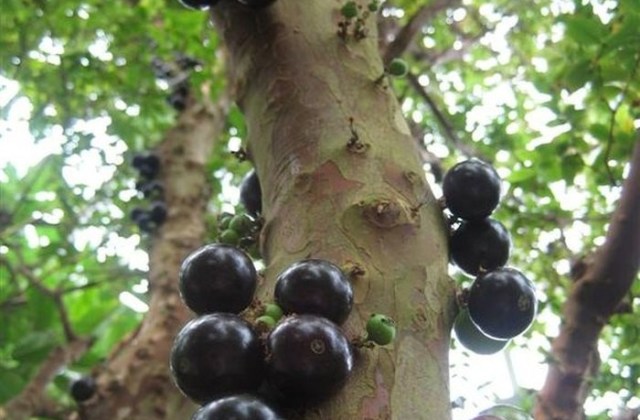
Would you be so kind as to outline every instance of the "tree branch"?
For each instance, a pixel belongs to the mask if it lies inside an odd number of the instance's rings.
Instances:
[[[437,105],[434,100],[420,83],[415,75],[411,73],[407,74],[407,79],[409,83],[415,90],[418,95],[423,98],[433,113],[446,138],[448,138],[452,144],[464,154],[468,156],[474,156],[486,160],[486,158],[482,157],[478,151],[463,142],[459,137],[449,122],[447,118]]]
[[[20,420],[28,418],[36,412],[49,412],[53,411],[52,406],[54,403],[45,397],[45,389],[62,367],[76,360],[85,353],[92,343],[92,339],[76,339],[65,346],[61,346],[56,348],[51,352],[38,371],[21,393],[8,402],[5,408],[5,413],[0,413],[6,415],[6,420]]]
[[[461,3],[460,0],[437,0],[424,5],[411,17],[409,21],[397,34],[395,38],[387,47],[384,53],[383,58],[385,64],[398,57],[406,51],[413,41],[416,36],[424,25],[430,20],[440,11],[447,8],[455,7]]]
[[[600,333],[610,318],[614,314],[636,278],[640,262],[640,141],[637,141],[633,153],[630,172],[623,186],[620,199],[612,217],[604,244],[595,255],[593,261],[573,285],[562,316],[564,321],[559,334],[552,343],[553,360],[544,385],[538,396],[535,419],[580,419],[591,370],[598,359],[597,343]]]

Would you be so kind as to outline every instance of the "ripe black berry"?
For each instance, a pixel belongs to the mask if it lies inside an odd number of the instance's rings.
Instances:
[[[145,155],[139,154],[134,156],[132,161],[132,165],[143,177],[147,179],[151,179],[155,178],[158,174],[160,169],[160,161],[159,157],[153,154],[147,154]]]
[[[263,379],[264,355],[259,339],[248,323],[236,315],[225,313],[203,315],[186,324],[176,337],[171,353],[170,366],[176,385],[187,396],[196,402],[203,403],[225,395],[255,391]]]
[[[165,221],[167,217],[167,208],[165,203],[161,201],[154,201],[151,205],[149,212],[150,219],[156,224],[159,225]]]
[[[443,193],[448,209],[456,216],[468,220],[478,220],[489,216],[498,205],[500,197],[500,179],[496,171],[491,165],[476,159],[471,159],[457,164],[446,173],[443,182]]]
[[[137,223],[147,212],[140,208],[136,207],[131,210],[131,211],[129,215],[131,220]]]
[[[198,410],[191,419],[193,420],[284,420],[276,412],[263,401],[252,395],[245,394],[226,397],[212,401]]]
[[[251,170],[244,178],[240,187],[240,201],[245,208],[248,214],[255,217],[262,212],[262,196],[260,183],[255,170]]]
[[[463,222],[451,237],[449,246],[451,259],[456,265],[469,274],[477,275],[481,269],[488,271],[504,266],[509,258],[511,243],[509,232],[501,223],[493,219],[488,218],[477,221]]]
[[[219,0],[178,0],[184,6],[191,9],[201,10],[205,10],[210,7],[215,6]]]
[[[157,224],[151,219],[150,213],[145,211],[138,216],[136,223],[140,231],[149,233],[153,231],[157,228]]]
[[[274,296],[276,303],[282,308],[285,313],[312,314],[323,316],[337,324],[343,323],[350,313],[353,302],[353,292],[350,282],[339,268],[328,261],[316,259],[310,259],[294,263],[278,276],[275,287]]]
[[[251,260],[243,251],[230,245],[218,244],[211,244],[200,248],[191,254],[183,261],[179,275],[179,288],[181,296],[187,306],[196,313],[225,312],[238,313],[248,306],[252,301],[257,282],[257,273]]]
[[[530,326],[536,313],[537,305],[533,284],[518,270],[505,267],[482,274],[475,280],[470,289],[468,299],[468,307],[470,318],[483,333],[495,339],[510,339],[522,333]]]
[[[138,186],[137,184],[137,189],[141,192],[145,198],[161,198],[164,192],[164,188],[161,182],[157,180],[150,180],[152,181],[147,181],[141,182]]]
[[[89,376],[84,376],[80,378],[75,380],[71,384],[70,389],[70,393],[73,399],[77,402],[83,402],[91,398],[95,393],[97,386],[94,378]]]
[[[353,368],[353,356],[349,342],[340,329],[327,319],[313,315],[298,315],[287,318],[280,322],[267,338],[267,379],[270,385],[283,397],[287,404],[296,405],[318,402],[332,395],[344,385]]]

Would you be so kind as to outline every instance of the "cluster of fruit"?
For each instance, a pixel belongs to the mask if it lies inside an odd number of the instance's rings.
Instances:
[[[183,393],[193,400],[205,405],[194,418],[219,406],[239,410],[247,404],[261,406],[260,410],[270,410],[263,401],[268,401],[285,406],[305,406],[325,399],[343,386],[353,368],[353,348],[339,326],[348,316],[353,303],[353,294],[349,280],[338,267],[328,261],[313,259],[294,263],[281,273],[277,279],[274,296],[275,304],[252,303],[257,283],[257,274],[251,258],[238,248],[225,244],[209,244],[195,251],[184,260],[179,275],[179,288],[182,300],[198,316],[186,324],[176,337],[171,354],[170,366],[176,384]],[[223,404],[219,398],[234,396]]]
[[[186,7],[191,9],[202,10],[206,10],[218,4],[222,0],[179,0],[180,3]],[[275,0],[235,0],[239,3],[247,7],[254,9],[260,9],[268,6],[275,2]]]
[[[152,62],[152,67],[156,78],[165,82],[169,86],[170,92],[167,101],[171,107],[180,112],[186,108],[189,91],[188,79],[191,71],[200,66],[201,64],[198,60],[183,54],[178,54],[174,62],[168,62],[155,58]]]
[[[132,166],[138,171],[140,178],[136,183],[136,188],[142,195],[146,199],[151,201],[149,208],[145,209],[138,207],[133,208],[130,214],[130,218],[134,221],[142,232],[152,232],[166,220],[167,214],[167,210],[165,202],[163,201],[164,189],[161,183],[156,179],[160,169],[160,158],[154,154],[138,154],[133,157]]]
[[[536,313],[537,302],[533,283],[517,269],[505,266],[509,258],[511,239],[508,231],[500,222],[489,217],[498,205],[500,200],[501,180],[494,168],[490,165],[477,159],[470,159],[457,164],[446,173],[443,182],[443,194],[446,206],[460,224],[451,236],[449,246],[451,261],[466,273],[477,278],[462,299],[462,308],[455,321],[454,329],[459,340],[465,347],[479,354],[491,354],[503,349],[512,338],[524,332],[531,324]]]

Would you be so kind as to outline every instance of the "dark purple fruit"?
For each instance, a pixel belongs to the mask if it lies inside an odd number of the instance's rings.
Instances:
[[[326,318],[337,324],[341,324],[347,319],[353,304],[353,291],[349,281],[340,269],[329,261],[317,259],[309,259],[292,264],[278,276],[275,287],[274,296],[276,302],[286,314],[315,314]]]
[[[489,216],[498,205],[500,197],[500,179],[494,168],[490,165],[477,159],[471,159],[457,164],[446,173],[443,182],[443,193],[448,209],[456,216],[468,220],[478,220]]]
[[[153,231],[157,228],[157,224],[152,220],[149,212],[144,212],[137,217],[136,223],[140,231],[149,233]]]
[[[164,188],[161,182],[157,180],[152,180],[147,182],[143,182],[137,186],[142,193],[145,198],[158,198],[162,197],[164,192]]]
[[[302,405],[320,401],[332,395],[342,388],[353,368],[353,356],[349,341],[338,327],[327,319],[313,315],[293,315],[280,322],[267,338],[267,379],[269,384],[286,403],[292,405]]]
[[[178,0],[184,6],[191,9],[202,10],[206,10],[207,8],[215,6],[220,0]]]
[[[168,212],[167,213],[167,208],[165,203],[161,201],[154,201],[150,207],[149,214],[150,218],[154,223],[158,225],[162,224],[166,220]]]
[[[129,215],[131,220],[137,223],[146,213],[146,211],[140,208],[136,207],[131,210],[131,211]]]
[[[468,307],[470,318],[481,331],[490,337],[504,340],[512,338],[524,332],[531,324],[536,313],[537,303],[533,284],[519,270],[504,267],[482,274],[476,278],[469,291],[468,302]]]
[[[252,395],[244,394],[226,397],[212,401],[198,410],[191,419],[194,420],[284,420],[276,412],[273,408],[269,407],[266,403]]]
[[[155,178],[158,174],[160,169],[160,161],[159,157],[153,154],[141,154],[133,156],[132,165],[143,177],[147,179],[151,179]]]
[[[257,284],[257,274],[252,261],[243,251],[230,245],[220,244],[209,244],[191,253],[183,262],[179,274],[179,288],[182,298],[187,306],[197,314],[220,312],[238,313],[244,309],[251,303]]]
[[[255,217],[262,212],[262,196],[260,183],[256,172],[252,169],[244,178],[240,187],[240,201],[245,208],[248,214]]]
[[[451,259],[456,265],[469,274],[476,276],[482,270],[489,271],[504,266],[509,258],[511,243],[509,232],[501,223],[493,219],[488,218],[477,221],[463,222],[451,237],[449,245]]]
[[[276,1],[274,0],[238,0],[239,2],[240,3],[248,7],[255,9],[259,9],[264,8],[270,5]]]
[[[225,395],[255,391],[263,380],[264,364],[264,354],[258,337],[249,324],[237,315],[225,313],[203,315],[187,323],[175,338],[170,358],[170,365],[174,380],[177,386],[186,396],[199,403],[204,403]]]
[[[97,387],[96,383],[94,378],[89,376],[84,376],[80,378],[73,381],[70,386],[70,393],[73,399],[77,402],[83,402],[88,400],[95,394]]]
[[[167,99],[168,104],[174,109],[177,111],[182,111],[187,108],[186,107],[187,103],[186,98],[186,96],[178,93],[176,92],[172,92]]]

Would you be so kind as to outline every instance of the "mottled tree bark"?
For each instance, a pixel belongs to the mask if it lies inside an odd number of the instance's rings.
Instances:
[[[180,299],[177,286],[178,271],[184,257],[202,244],[205,237],[205,217],[206,205],[212,193],[205,168],[214,143],[224,127],[227,103],[222,97],[217,108],[207,105],[193,104],[181,114],[175,127],[170,130],[156,149],[162,163],[160,178],[165,187],[165,199],[168,209],[168,218],[151,240],[149,282],[150,286],[150,301],[149,308],[139,329],[130,337],[121,343],[98,373],[98,395],[81,406],[79,412],[79,418],[112,420],[117,419],[185,419],[190,417],[196,406],[184,397],[174,385],[169,373],[169,355],[173,340],[178,331],[191,315]]]
[[[280,0],[267,9],[254,12],[227,1],[213,9],[215,25],[230,52],[230,66],[238,104],[244,112],[249,130],[248,151],[262,183],[264,222],[260,245],[267,264],[264,283],[259,292],[262,299],[271,300],[275,276],[291,262],[311,257],[331,260],[350,274],[355,292],[355,306],[344,328],[350,337],[361,336],[370,313],[382,312],[396,319],[399,334],[392,346],[359,351],[355,371],[344,390],[332,400],[302,415],[306,419],[449,419],[448,353],[455,290],[447,275],[447,235],[441,211],[428,188],[415,144],[387,80],[376,81],[383,72],[383,62],[378,49],[375,15],[369,16],[359,34],[353,21],[344,37],[338,36],[342,0]]]

